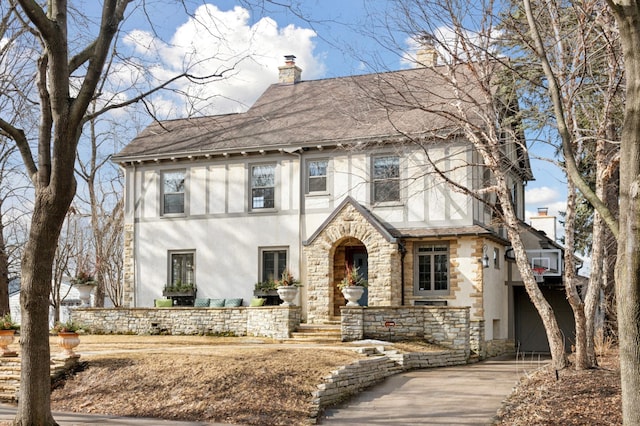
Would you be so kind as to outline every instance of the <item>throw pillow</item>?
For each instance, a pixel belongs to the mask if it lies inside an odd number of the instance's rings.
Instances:
[[[225,303],[224,306],[227,307],[238,307],[242,305],[242,298],[234,298],[230,299],[225,299]]]
[[[209,299],[209,307],[224,307],[225,305],[225,299]]]

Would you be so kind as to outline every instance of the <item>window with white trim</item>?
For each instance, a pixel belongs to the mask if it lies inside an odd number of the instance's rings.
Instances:
[[[307,193],[320,192],[327,192],[327,186],[328,160],[324,159],[317,160],[311,160],[307,161]]]
[[[287,250],[283,248],[264,248],[260,250],[261,261],[260,266],[260,272],[261,282],[265,282],[279,280],[283,273],[287,267]]]
[[[372,165],[373,169],[372,175],[373,177],[373,202],[377,203],[393,201],[400,201],[400,173],[399,156],[385,156],[373,157]]]
[[[162,185],[162,210],[163,214],[181,214],[185,212],[185,170],[173,170],[171,171],[164,171],[161,173]]]
[[[195,285],[195,251],[173,251],[169,253],[170,262],[169,281],[169,285],[189,285],[187,284]]]
[[[449,246],[445,243],[438,244],[425,244],[417,246],[415,252],[415,273],[414,290],[417,295],[449,295]]]
[[[251,165],[251,210],[275,208],[275,172],[276,168],[275,164]]]

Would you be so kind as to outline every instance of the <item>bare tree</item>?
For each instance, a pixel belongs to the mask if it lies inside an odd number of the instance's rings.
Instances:
[[[387,109],[391,120],[398,111],[422,110],[445,119],[447,127],[433,132],[434,140],[464,136],[472,146],[476,163],[459,167],[484,167],[491,177],[476,187],[467,187],[457,182],[446,168],[440,168],[441,159],[429,158],[428,167],[454,190],[466,193],[481,202],[489,202],[492,219],[503,227],[512,246],[516,262],[528,294],[541,317],[549,342],[554,368],[561,369],[567,366],[563,337],[550,304],[546,300],[534,277],[521,236],[522,211],[517,210],[513,190],[514,184],[527,179],[528,156],[518,109],[515,82],[507,60],[497,54],[496,39],[498,18],[493,3],[463,2],[459,3],[402,0],[394,2],[397,8],[396,22],[388,14],[383,20],[388,36],[375,35],[380,45],[396,50],[401,43],[394,38],[397,33],[405,34],[415,47],[414,55],[408,59],[414,63],[429,68],[437,77],[438,87],[414,87],[409,83],[382,78],[388,86],[379,103]],[[441,92],[443,83],[446,87],[446,97]]]
[[[20,109],[3,110],[0,119],[0,129],[4,135],[15,142],[34,188],[34,203],[28,240],[22,258],[22,288],[21,295],[22,317],[22,367],[19,403],[14,425],[56,425],[50,410],[50,355],[48,347],[48,313],[53,264],[59,236],[67,213],[76,191],[74,167],[79,140],[84,124],[96,116],[113,109],[134,103],[182,78],[191,77],[194,82],[205,82],[211,79],[192,77],[185,71],[162,83],[137,90],[123,102],[116,95],[104,101],[101,109],[93,113],[87,111],[98,94],[97,89],[100,82],[118,30],[124,19],[129,0],[107,0],[103,1],[98,26],[89,25],[90,31],[80,31],[72,25],[82,21],[82,16],[74,14],[72,20],[66,0],[53,0],[44,4],[31,0],[10,0],[1,6],[4,38],[23,66],[22,75],[31,76],[27,81],[32,86],[20,87],[15,97],[25,100],[38,99],[31,103],[39,108],[37,130],[32,132],[31,123],[20,119],[24,111]],[[18,54],[18,43],[23,43],[31,48],[32,55]],[[35,144],[35,154],[31,143],[32,139]],[[81,46],[87,37],[93,37]]]

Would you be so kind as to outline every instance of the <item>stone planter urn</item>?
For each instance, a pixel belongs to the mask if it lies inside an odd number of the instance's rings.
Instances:
[[[93,284],[75,284],[74,287],[78,290],[79,294],[79,298],[82,303],[81,303],[80,307],[91,307],[90,298],[91,300],[91,294],[93,290],[96,286]]]
[[[295,306],[294,301],[298,293],[298,287],[294,286],[278,286],[277,291],[278,295],[283,302],[280,306]]]
[[[342,288],[342,292],[345,298],[348,302],[345,306],[360,306],[358,301],[364,293],[364,287],[360,286],[346,286]]]
[[[72,350],[79,345],[80,341],[79,335],[75,332],[58,332],[58,344],[63,350],[60,354],[61,357],[66,358],[77,358],[80,356]]]
[[[15,334],[15,330],[0,330],[0,349],[2,357],[14,357],[18,354],[14,351],[9,350],[8,346],[13,343]]]

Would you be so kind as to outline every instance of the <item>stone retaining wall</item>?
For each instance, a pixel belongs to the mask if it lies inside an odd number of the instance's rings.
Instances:
[[[345,307],[341,309],[341,315],[342,341],[349,341],[368,339],[377,339],[391,341],[397,341],[411,339],[420,339],[452,349],[463,351],[468,357],[470,353],[470,315],[468,307],[405,306],[400,307]]]
[[[300,322],[302,310],[298,307],[270,306],[268,307],[201,308],[183,307],[157,308],[78,308],[72,309],[70,314],[73,321],[89,329],[91,333],[100,334],[158,334],[187,335],[232,334],[238,336],[258,336],[274,338],[289,338]]]
[[[381,381],[385,378],[403,371],[419,368],[427,368],[467,364],[467,354],[463,351],[445,351],[418,353],[401,354],[394,351],[390,352],[383,352],[383,356],[376,356],[371,358],[363,359],[342,367],[332,373],[324,379],[324,383],[318,385],[317,390],[313,392],[310,411],[311,417],[316,418],[322,409],[335,404]]]

